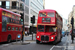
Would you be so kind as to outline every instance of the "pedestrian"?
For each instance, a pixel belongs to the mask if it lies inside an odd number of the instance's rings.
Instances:
[[[27,31],[25,31],[25,35],[27,36]]]
[[[72,31],[72,30],[71,28],[69,35],[71,35]]]
[[[69,35],[71,35],[71,36],[72,44],[74,39],[73,35],[72,30],[71,28]]]
[[[27,32],[27,33],[29,37],[29,29]]]

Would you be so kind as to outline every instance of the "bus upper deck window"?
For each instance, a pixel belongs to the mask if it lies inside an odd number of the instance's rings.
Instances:
[[[16,19],[18,19],[18,16],[16,16]]]
[[[6,12],[4,11],[3,10],[2,15],[5,15],[6,17]]]
[[[7,12],[7,16],[10,17],[11,17],[11,13]]]
[[[46,17],[46,13],[40,13],[40,15],[38,16],[42,17]]]
[[[54,17],[54,13],[49,13],[48,12],[47,17]]]
[[[15,15],[12,14],[12,18],[15,18]]]
[[[19,21],[21,19],[19,16]]]

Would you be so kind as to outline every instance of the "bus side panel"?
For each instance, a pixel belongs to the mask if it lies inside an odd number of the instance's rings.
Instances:
[[[3,32],[2,31],[2,22],[0,22],[0,32]],[[2,33],[0,33],[0,34],[1,34]]]
[[[59,41],[62,35],[61,30],[62,32],[62,23],[61,18],[58,14],[57,19],[57,38],[58,40],[56,41]]]
[[[0,43],[1,41],[1,35],[0,37]]]
[[[17,37],[19,33],[21,36],[19,39],[22,39],[22,26],[18,26],[18,29],[21,28],[21,31],[17,31],[16,37],[19,38]]]
[[[3,42],[1,41],[1,37],[2,27],[2,9],[0,7],[0,42]]]
[[[2,31],[2,9],[0,7],[0,31]]]
[[[5,32],[1,32],[1,42],[7,41],[6,38],[7,38],[6,35],[7,33]]]

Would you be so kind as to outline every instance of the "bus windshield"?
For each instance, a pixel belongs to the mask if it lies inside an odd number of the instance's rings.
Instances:
[[[45,29],[46,32],[56,32],[56,27],[46,26]]]
[[[48,12],[47,17],[54,17],[54,13],[49,13]]]
[[[40,32],[44,32],[44,26],[42,25],[38,25],[38,31]]]
[[[40,15],[38,16],[42,17],[46,17],[46,13],[40,13]]]

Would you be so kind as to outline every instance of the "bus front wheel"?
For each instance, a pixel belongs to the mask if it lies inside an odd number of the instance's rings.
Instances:
[[[9,44],[11,41],[11,36],[8,36],[7,41]]]
[[[61,42],[62,38],[63,37],[60,37],[60,41],[58,42]]]
[[[53,42],[54,46],[57,42],[57,37],[55,37],[55,40]]]
[[[37,40],[36,39],[36,43],[39,44],[41,42]]]

